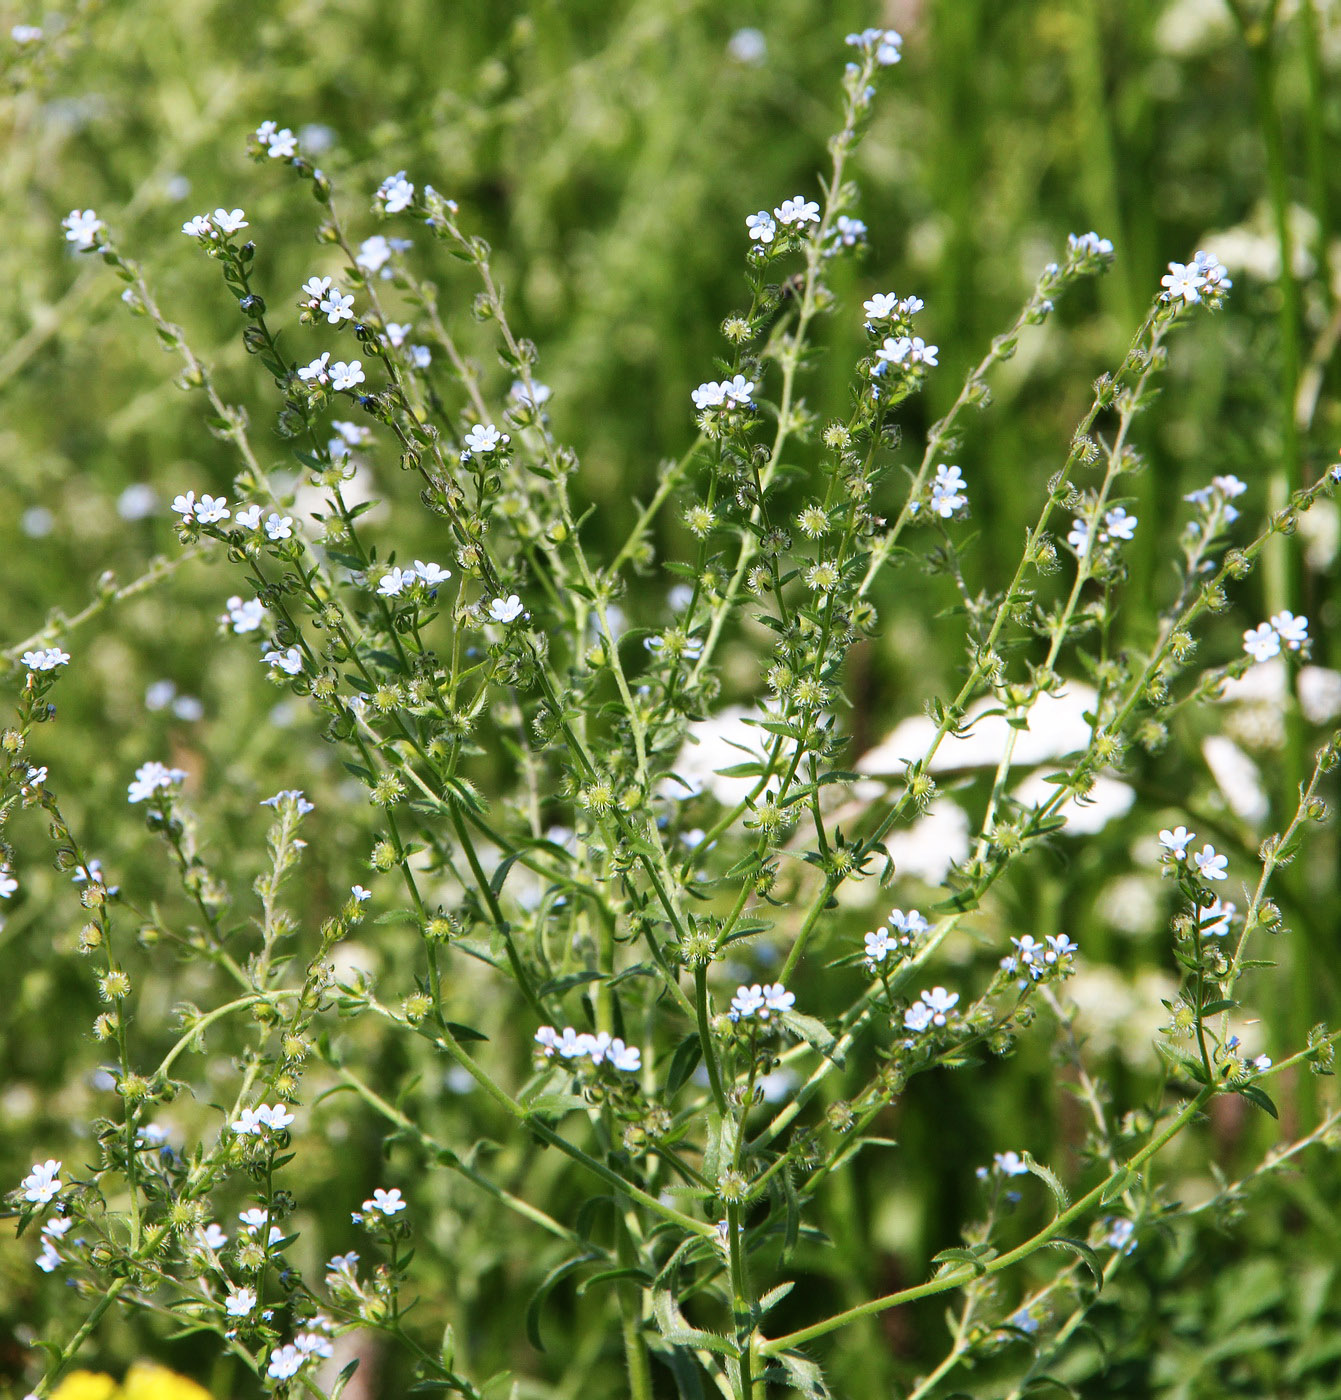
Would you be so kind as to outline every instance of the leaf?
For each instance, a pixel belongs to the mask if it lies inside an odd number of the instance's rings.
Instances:
[[[767,1312],[790,1293],[795,1285],[794,1281],[788,1281],[778,1285],[767,1292],[759,1299],[758,1309],[761,1314]]]
[[[1139,1181],[1139,1175],[1130,1168],[1124,1166],[1104,1190],[1101,1196],[1100,1205],[1108,1205],[1124,1193],[1134,1181]]]
[[[1102,1264],[1096,1252],[1085,1242],[1071,1237],[1055,1236],[1047,1243],[1051,1246],[1068,1249],[1077,1254],[1093,1275],[1099,1289],[1102,1289],[1104,1281]]]
[[[1036,1176],[1046,1184],[1056,1200],[1060,1211],[1066,1209],[1069,1204],[1069,1197],[1059,1178],[1047,1167],[1037,1162],[1030,1153],[1025,1152],[1023,1159],[1030,1172]]]
[[[672,1098],[690,1078],[700,1062],[702,1055],[702,1045],[697,1032],[691,1032],[684,1037],[676,1048],[671,1060],[666,1083],[666,1099]]]
[[[1264,1110],[1274,1119],[1278,1119],[1278,1112],[1271,1098],[1258,1085],[1246,1085],[1238,1088],[1237,1092]]]
[[[541,1281],[528,1302],[525,1313],[525,1327],[527,1338],[536,1350],[542,1352],[546,1350],[540,1332],[540,1316],[548,1297],[557,1284],[583,1266],[601,1259],[601,1254],[593,1251],[565,1260],[550,1270]]]
[[[837,1043],[835,1037],[825,1024],[816,1018],[792,1011],[780,1012],[781,1022],[795,1034],[809,1043],[828,1058]]]
[[[986,1273],[986,1264],[996,1257],[997,1251],[990,1246],[983,1245],[972,1248],[949,1248],[933,1256],[932,1263],[967,1264],[972,1267],[976,1275],[980,1277]]]
[[[824,1382],[819,1364],[798,1352],[785,1352],[777,1358],[791,1386],[807,1400],[830,1400],[830,1392]]]

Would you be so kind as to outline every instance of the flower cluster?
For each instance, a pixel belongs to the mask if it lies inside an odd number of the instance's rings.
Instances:
[[[330,386],[335,391],[352,391],[366,379],[361,360],[331,362],[330,352],[323,352],[319,357],[297,370],[297,377],[304,382]]]
[[[1295,615],[1287,610],[1271,616],[1270,620],[1244,632],[1243,649],[1257,663],[1264,662],[1280,654],[1282,645],[1292,651],[1300,651],[1309,641],[1307,617]]]
[[[297,153],[298,143],[294,132],[289,128],[279,128],[275,121],[267,120],[262,123],[255,132],[255,139],[260,146],[265,148],[270,158],[279,159],[292,159]]]
[[[807,224],[820,222],[819,205],[814,201],[807,200],[804,196],[796,196],[785,200],[770,213],[766,208],[746,217],[746,226],[750,239],[762,245],[772,244],[776,238],[779,227],[801,229]],[[849,230],[854,244],[859,235],[851,226],[858,221],[849,221]],[[860,233],[864,235],[866,226],[860,224]]]
[[[1210,252],[1198,251],[1189,265],[1170,261],[1168,273],[1161,278],[1161,285],[1166,289],[1161,299],[1167,303],[1197,304],[1204,301],[1213,309],[1218,307],[1224,295],[1233,286],[1225,267]]]
[[[896,30],[871,27],[857,33],[851,33],[846,36],[845,43],[865,54],[873,54],[876,62],[879,66],[891,66],[901,61],[902,36]]]
[[[1128,513],[1122,506],[1106,511],[1095,537],[1095,544],[1100,547],[1115,541],[1130,541],[1139,522],[1138,518]],[[1076,518],[1067,537],[1067,543],[1078,556],[1083,555],[1089,547],[1091,527],[1087,520]]]
[[[182,224],[182,234],[196,238],[204,244],[217,242],[221,239],[249,226],[243,208],[230,209],[218,208],[211,214],[199,214]]]
[[[732,1022],[754,1019],[767,1023],[775,1013],[784,1013],[790,1010],[795,1002],[795,996],[779,983],[762,985],[756,984],[739,986],[732,1000],[729,1015]]]
[[[757,386],[755,382],[748,380],[741,374],[736,374],[732,379],[718,382],[708,381],[701,384],[690,394],[695,408],[702,412],[718,408],[735,409],[754,407],[752,396]]]
[[[905,1028],[916,1033],[920,1033],[932,1026],[944,1028],[960,999],[958,993],[950,993],[941,985],[928,990],[924,990],[904,1013],[903,1021]]]
[[[66,231],[65,238],[79,250],[86,251],[94,249],[100,236],[105,230],[105,226],[92,209],[84,210],[73,209],[61,222]]]
[[[1221,517],[1226,524],[1232,523],[1239,518],[1239,510],[1227,503],[1247,492],[1247,485],[1233,474],[1214,476],[1210,484],[1184,495],[1183,500],[1209,511],[1219,500]]]
[[[245,1108],[231,1124],[232,1131],[239,1137],[253,1136],[260,1138],[271,1132],[276,1133],[284,1131],[294,1122],[294,1115],[288,1112],[281,1104],[269,1105],[261,1104],[254,1108]]]
[[[889,914],[887,924],[865,935],[865,950],[867,961],[873,968],[892,956],[897,957],[911,950],[919,938],[930,929],[930,925],[916,908],[906,912],[894,907]]]
[[[411,568],[390,567],[378,582],[377,592],[384,597],[398,597],[419,582],[432,591],[452,577],[451,572],[434,562],[415,560]]]
[[[402,212],[410,206],[414,198],[415,186],[405,178],[407,173],[403,170],[385,178],[378,188],[375,198],[377,205],[385,214],[394,214]]]
[[[1038,980],[1054,972],[1067,973],[1070,969],[1072,960],[1078,946],[1066,934],[1046,935],[1043,944],[1027,933],[1018,938],[1012,936],[1011,942],[1017,952],[1003,958],[1000,964],[1002,970],[1008,974],[1026,973],[1030,980]]]
[[[1212,845],[1208,843],[1203,845],[1202,851],[1192,854],[1192,862],[1202,879],[1215,881],[1227,879],[1228,857],[1217,853]],[[1162,829],[1158,837],[1166,853],[1165,859],[1180,864],[1186,863],[1189,846],[1196,835],[1181,825],[1173,829]]]
[[[594,1034],[577,1032],[570,1025],[559,1032],[552,1026],[544,1025],[537,1030],[534,1039],[545,1059],[551,1059],[556,1055],[565,1060],[589,1059],[596,1066],[608,1061],[614,1069],[629,1073],[637,1072],[641,1067],[641,1052],[638,1047],[626,1045],[622,1039],[603,1031]]]
[[[925,303],[920,297],[912,296],[901,298],[894,293],[877,293],[862,303],[868,327],[873,327],[877,322],[909,319],[923,309]]]
[[[150,761],[140,766],[136,771],[134,780],[128,786],[128,802],[133,805],[148,800],[157,792],[167,790],[184,781],[188,775],[184,769],[170,768],[158,761]]]
[[[67,664],[71,659],[69,654],[57,646],[43,649],[26,651],[22,656],[22,664],[31,672],[47,672]]]

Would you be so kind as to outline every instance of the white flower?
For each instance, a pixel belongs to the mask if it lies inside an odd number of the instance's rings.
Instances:
[[[754,214],[747,216],[746,223],[750,239],[765,244],[773,242],[776,235],[776,225],[774,220],[767,210],[761,210]]]
[[[876,353],[878,360],[896,365],[924,363],[931,366],[937,366],[938,346],[928,346],[921,337],[886,337],[882,346]]]
[[[240,595],[233,595],[226,602],[226,611],[220,618],[220,622],[231,626],[235,634],[242,635],[258,630],[265,624],[268,618],[268,611],[257,599],[243,600]]]
[[[338,288],[332,288],[326,296],[320,301],[318,309],[327,316],[328,323],[332,325],[338,324],[341,320],[354,318],[352,310],[354,299],[352,294],[342,294]]]
[[[537,409],[549,400],[552,394],[550,386],[534,381],[529,391],[524,381],[514,380],[510,389],[510,398],[515,402],[526,407]]]
[[[340,440],[349,446],[362,446],[371,440],[371,431],[366,426],[345,420],[332,420],[332,426],[339,435]]]
[[[330,1341],[318,1333],[314,1332],[302,1332],[295,1335],[293,1344],[298,1351],[306,1356],[314,1356],[322,1358],[330,1358],[333,1354],[333,1347]]]
[[[863,221],[841,214],[836,220],[832,236],[835,246],[852,247],[865,242],[868,234],[868,227]]]
[[[392,597],[398,596],[408,587],[412,586],[416,579],[415,570],[403,570],[396,566],[392,566],[383,576],[379,582],[377,592],[383,596]]]
[[[195,505],[195,518],[202,524],[218,523],[231,517],[231,512],[228,506],[226,497],[215,497],[205,493]]]
[[[325,298],[332,285],[332,278],[328,276],[319,277],[311,276],[302,286],[301,291],[309,306],[314,306]]]
[[[184,769],[170,769],[160,762],[152,761],[138,767],[136,771],[135,779],[128,787],[128,802],[134,804],[144,801],[158,791],[167,789],[185,780],[187,775]]]
[[[360,244],[360,250],[355,260],[358,266],[372,273],[378,273],[391,258],[392,250],[385,235],[374,235]]]
[[[1204,289],[1211,294],[1217,294],[1229,290],[1233,284],[1227,274],[1227,268],[1211,253],[1199,250],[1195,253],[1192,266],[1204,280]]]
[[[9,871],[7,867],[0,867],[0,898],[8,899],[16,892],[19,886],[17,881]]]
[[[292,527],[293,521],[291,517],[285,516],[272,512],[267,518],[265,525],[266,534],[273,541],[278,541],[290,538],[293,533]]]
[[[295,808],[297,815],[303,816],[315,810],[314,804],[307,800],[302,790],[289,789],[279,791],[270,797],[261,801],[259,805],[268,806],[278,810],[282,803],[290,803]],[[279,1112],[278,1108],[271,1113]]]
[[[357,903],[361,903],[365,902],[371,898],[371,891],[358,884],[351,886],[351,896]]]
[[[204,238],[210,236],[214,231],[213,226],[208,217],[204,214],[195,216],[183,224],[181,230],[183,234],[198,238]]]
[[[943,987],[937,986],[932,989],[923,991],[918,1002],[914,1003],[905,1014],[904,1021],[907,1028],[916,1031],[921,1031],[930,1025],[943,1026],[959,1000],[958,993],[950,993]]]
[[[1217,881],[1227,879],[1227,856],[1217,853],[1212,845],[1204,844],[1202,851],[1193,855],[1193,862],[1204,879]]]
[[[410,206],[414,196],[414,185],[406,180],[406,172],[402,170],[384,180],[378,189],[376,197],[382,203],[386,213],[391,214],[401,212]]]
[[[820,219],[819,206],[815,201],[808,201],[802,195],[785,200],[774,212],[774,216],[781,224],[798,226],[811,222],[818,223]]]
[[[297,646],[291,646],[282,652],[274,649],[267,650],[260,659],[273,669],[278,669],[290,675],[298,675],[303,669],[302,653]]]
[[[1064,934],[1044,936],[1049,949],[1044,955],[1044,962],[1050,965],[1054,964],[1063,959],[1073,956],[1078,949],[1078,945],[1070,940],[1068,936]]]
[[[1195,264],[1187,265],[1176,262],[1169,262],[1169,272],[1161,278],[1161,285],[1167,289],[1162,299],[1169,301],[1181,301],[1185,304],[1193,304],[1201,301],[1201,291],[1207,284],[1207,278]]]
[[[254,504],[237,512],[234,518],[235,525],[248,530],[255,530],[260,527],[261,507]]]
[[[1106,1246],[1127,1255],[1133,1253],[1136,1247],[1134,1222],[1126,1218],[1116,1218],[1106,1222],[1110,1226],[1103,1242]]]
[[[1029,1168],[1017,1151],[1011,1150],[1004,1153],[994,1154],[994,1165],[998,1171],[1007,1176],[1016,1176],[1028,1174]]]
[[[94,247],[98,235],[103,229],[103,224],[94,211],[73,209],[61,222],[66,231],[65,238],[83,251]]]
[[[202,1244],[216,1252],[225,1247],[228,1241],[228,1236],[216,1222],[210,1222],[204,1229],[198,1232],[198,1236]]]
[[[938,465],[932,486],[930,503],[932,511],[943,519],[947,519],[968,503],[963,476],[958,466],[948,466],[942,463]]]
[[[1270,1069],[1273,1062],[1270,1056],[1263,1054],[1254,1058],[1251,1062],[1253,1066],[1259,1073],[1263,1073]]]
[[[1113,254],[1114,248],[1110,240],[1098,236],[1094,231],[1082,235],[1068,234],[1068,250],[1074,254],[1083,257],[1100,257],[1107,258]]]
[[[782,1013],[791,1009],[795,1002],[795,995],[785,989],[782,984],[776,983],[763,986],[764,1007],[759,1013],[760,1019],[767,1020],[771,1013]]]
[[[849,34],[844,41],[849,45],[857,48],[864,52],[873,52],[878,66],[890,66],[899,62],[901,58],[902,37],[897,31],[878,28],[869,28],[859,33]]]
[[[911,1005],[904,1013],[904,1025],[906,1029],[919,1033],[927,1028],[931,1023],[933,1014],[929,1006],[918,1000]]]
[[[764,1005],[765,998],[760,984],[747,985],[741,984],[731,1002],[730,1018],[734,1021],[752,1018]]]
[[[336,362],[330,366],[331,382],[333,388],[338,391],[343,390],[351,390],[366,379],[359,360],[355,360],[348,363],[342,362]]]
[[[20,1186],[25,1200],[38,1205],[44,1205],[56,1196],[62,1188],[60,1177],[62,1162],[54,1159],[49,1159],[42,1163],[34,1164],[29,1174],[21,1180]]]
[[[492,600],[489,607],[489,614],[492,621],[503,624],[509,624],[522,616],[524,611],[518,595],[510,594],[505,598],[499,597]]]
[[[466,450],[473,453],[487,454],[492,452],[498,447],[499,443],[508,441],[492,423],[487,425],[475,424],[467,434],[464,440]]]
[[[1198,909],[1197,914],[1199,930],[1206,937],[1222,937],[1228,932],[1231,922],[1237,913],[1237,906],[1232,902],[1222,902],[1217,896],[1210,905]]]
[[[883,926],[877,930],[866,933],[864,938],[866,955],[872,962],[879,962],[884,961],[892,945],[888,928]]]
[[[294,1345],[286,1344],[272,1352],[266,1373],[272,1378],[283,1380],[292,1378],[302,1367],[307,1358]]]
[[[752,395],[756,387],[755,381],[747,381],[743,375],[737,373],[731,380],[722,382],[719,386],[724,397],[731,405],[740,406],[752,404]]]
[[[878,293],[863,302],[863,310],[867,319],[871,321],[877,321],[891,319],[900,312],[900,301],[895,293]]]
[[[1163,829],[1159,832],[1159,839],[1162,845],[1178,860],[1185,860],[1188,846],[1195,838],[1195,833],[1180,825],[1173,830]]]
[[[254,1290],[248,1286],[230,1292],[225,1302],[225,1311],[228,1316],[239,1318],[246,1317],[254,1311],[257,1301],[257,1296]]]
[[[412,323],[403,323],[387,322],[386,327],[386,335],[392,346],[397,348],[401,346],[412,329]]]
[[[310,381],[314,380],[320,383],[327,382],[328,374],[327,370],[330,359],[330,352],[325,352],[306,366],[298,369],[297,373],[299,378],[305,381]]]
[[[638,1072],[641,1067],[641,1050],[637,1047],[627,1046],[622,1039],[616,1037],[611,1040],[608,1051],[608,1058],[613,1068],[620,1071],[630,1073]]]
[[[435,588],[450,579],[452,575],[450,571],[442,568],[437,563],[415,560],[413,572],[426,587]]]
[[[1308,618],[1304,616],[1296,616],[1288,611],[1283,611],[1270,617],[1270,624],[1282,642],[1291,650],[1298,651],[1308,640]]]
[[[268,146],[279,128],[277,122],[273,120],[266,120],[261,123],[254,134],[259,145]]]
[[[40,1253],[35,1260],[36,1266],[45,1273],[50,1273],[60,1266],[63,1261],[53,1242],[45,1239]]]
[[[216,227],[225,234],[232,233],[248,226],[244,211],[238,207],[230,211],[218,207],[213,213],[212,220]]]
[[[431,350],[427,346],[416,344],[409,347],[409,356],[411,361],[417,368],[424,369],[430,366],[432,358]]]
[[[43,31],[40,27],[26,24],[17,24],[11,27],[10,36],[14,43],[20,46],[24,46],[38,42],[43,36]]]
[[[389,1219],[407,1207],[407,1203],[402,1198],[399,1188],[387,1189],[375,1188],[372,1199],[363,1202],[363,1211],[370,1212],[376,1210]]]
[[[696,409],[701,411],[721,406],[725,401],[725,393],[721,383],[709,381],[701,384],[691,392],[691,397]]]
[[[57,646],[43,649],[33,650],[24,652],[21,659],[24,666],[31,672],[47,672],[70,662],[70,655]]]
[[[906,913],[895,907],[890,913],[888,922],[890,926],[898,929],[905,937],[899,941],[905,945],[912,939],[929,930],[930,925],[915,907]]]
[[[297,150],[297,139],[292,130],[286,127],[275,132],[267,143],[270,158],[288,159],[293,157]]]
[[[172,510],[180,515],[184,523],[188,523],[194,519],[196,500],[193,490],[176,495],[172,503]]]
[[[1264,662],[1280,653],[1280,637],[1270,623],[1264,623],[1255,628],[1244,632],[1243,650],[1259,663]]]
[[[1105,513],[1104,520],[1105,532],[1110,539],[1132,540],[1139,518],[1129,515],[1123,507],[1117,507]]]

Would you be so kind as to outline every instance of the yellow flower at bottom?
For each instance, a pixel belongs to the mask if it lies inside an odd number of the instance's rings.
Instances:
[[[138,1362],[131,1367],[121,1387],[108,1374],[79,1371],[71,1373],[52,1394],[51,1400],[211,1400],[209,1392],[193,1381],[157,1364]]]
[[[117,1391],[116,1383],[110,1375],[85,1371],[75,1371],[65,1378],[53,1393],[50,1400],[112,1400]]]
[[[164,1367],[150,1363],[136,1362],[127,1373],[120,1394],[120,1400],[211,1400],[209,1392],[195,1382]]]

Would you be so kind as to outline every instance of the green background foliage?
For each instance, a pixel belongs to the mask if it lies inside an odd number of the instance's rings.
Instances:
[[[293,472],[271,424],[270,386],[242,350],[235,306],[178,226],[201,208],[245,206],[258,247],[255,275],[279,325],[300,281],[318,267],[317,210],[302,185],[244,159],[245,138],[262,119],[330,129],[322,156],[357,237],[376,231],[365,207],[382,176],[403,168],[446,193],[493,246],[515,324],[538,344],[557,437],[580,451],[589,546],[599,558],[622,541],[663,460],[693,441],[690,388],[712,375],[722,317],[741,304],[745,214],[814,187],[835,116],[843,34],[882,19],[906,42],[856,166],[871,245],[820,340],[803,392],[820,422],[843,411],[850,366],[863,351],[858,300],[880,289],[919,293],[942,363],[904,420],[915,444],[1071,232],[1095,228],[1117,245],[1116,267],[1023,341],[956,456],[974,492],[973,588],[1001,586],[1099,373],[1119,360],[1167,261],[1208,246],[1230,263],[1236,285],[1226,313],[1177,336],[1160,406],[1141,420],[1128,601],[1113,642],[1146,640],[1171,592],[1182,495],[1220,472],[1243,477],[1254,522],[1282,486],[1315,480],[1339,441],[1335,221],[1341,16],[1307,0],[1268,33],[1211,2],[903,0],[879,15],[850,0],[628,0],[507,4],[484,0],[89,1],[49,34],[33,51],[7,47],[0,100],[0,582],[7,646],[90,600],[105,570],[123,584],[178,547],[165,504],[178,489],[226,491],[237,466],[145,321],[130,318],[99,261],[70,256],[58,220],[71,206],[96,208],[253,427],[275,469]],[[125,812],[125,783],[149,757],[186,767],[215,870],[243,890],[263,859],[257,801],[278,786],[303,787],[317,803],[302,880],[313,916],[331,910],[366,856],[371,820],[294,699],[270,686],[248,647],[217,635],[216,615],[240,581],[215,552],[81,626],[45,757],[73,823],[151,928],[187,916],[155,844]],[[1291,1170],[1142,1243],[1057,1369],[1085,1395],[1336,1395],[1341,1193],[1334,1164],[1317,1150]],[[806,1286],[839,1308],[916,1281],[978,1207],[974,1167],[1013,1145],[1073,1172],[1084,1128],[1042,1031],[1011,1060],[917,1081],[883,1127],[899,1147],[865,1151],[842,1176],[800,1257]],[[1191,716],[1168,750],[1133,760],[1134,812],[1011,879],[957,957],[987,963],[1011,931],[1063,927],[1110,976],[1093,994],[1157,1026],[1171,899],[1145,879],[1157,816],[1182,813],[1237,860],[1289,817],[1311,735],[1292,713],[1280,743],[1259,752],[1274,811],[1259,827],[1233,815],[1197,746],[1212,721]],[[545,1314],[543,1356],[526,1341],[522,1306],[556,1255],[448,1172],[426,1172],[416,1213],[425,1336],[455,1321],[460,1369],[518,1371],[534,1396],[619,1395],[622,1361],[601,1294],[558,1285]],[[81,913],[66,873],[52,870],[36,821],[10,823],[24,891],[4,913],[0,1181],[16,1181],[35,1157],[79,1157],[71,1127],[109,1109],[96,1083],[95,988],[73,949]],[[883,635],[855,655],[846,681],[857,750],[954,683],[963,653],[949,580],[904,574],[878,598]],[[1266,1050],[1294,1049],[1336,1005],[1339,935],[1336,834],[1326,830],[1286,879],[1279,967],[1258,989]],[[307,1261],[350,1247],[348,1204],[425,1163],[404,1143],[383,1162],[380,1125],[341,1095],[313,1109],[303,1151]],[[383,1093],[459,1152],[503,1126],[430,1057],[359,1024],[346,1032]],[[1278,1137],[1309,1132],[1325,1098],[1307,1077],[1282,1087],[1282,1124],[1222,1102],[1195,1144],[1161,1170],[1171,1198],[1210,1195],[1207,1155],[1235,1179]],[[857,1327],[825,1359],[838,1394],[888,1395],[946,1350],[936,1300]],[[1242,630],[1285,602],[1313,619],[1315,663],[1338,666],[1336,571],[1316,544],[1312,559],[1251,577],[1203,642],[1206,661],[1234,656]],[[28,1240],[0,1245],[0,1371],[19,1376],[26,1343],[64,1313],[61,1285],[35,1273]],[[492,1175],[571,1220],[588,1188],[533,1141],[484,1147]],[[203,992],[149,936],[133,962],[149,1044],[155,1004],[166,1049],[170,1004]],[[528,1041],[481,971],[464,969],[452,996],[520,1067]],[[472,322],[470,277],[422,241],[442,299],[496,392],[508,381]],[[193,1350],[130,1318],[106,1326],[96,1356],[111,1369],[148,1353],[200,1372]],[[416,485],[383,462],[375,486],[393,502],[400,553],[433,558],[434,520],[415,511]],[[1158,1082],[1150,1038],[1113,1028],[1105,1072],[1132,1102]],[[392,994],[411,990],[414,931],[386,924],[364,939]],[[944,1389],[1007,1395],[1025,1355],[1018,1343]],[[145,688],[164,677],[205,703],[200,723],[145,709]],[[726,655],[727,699],[753,697],[759,672],[746,635]],[[624,604],[634,621],[659,620],[669,576],[656,571]],[[133,483],[150,483],[164,505],[146,520],[122,521],[115,501]],[[209,1102],[207,1066],[168,1117],[198,1126]],[[748,25],[766,38],[762,63],[732,57],[730,36]],[[844,1000],[814,976],[805,1009],[821,1016]],[[223,1397],[242,1379],[224,1367],[201,1373]],[[671,558],[687,539],[670,523],[656,543]],[[399,1393],[399,1360],[386,1358],[381,1393]],[[868,909],[843,913],[858,938]]]

